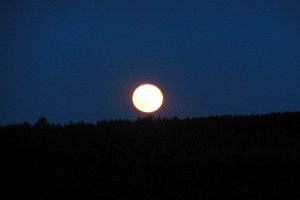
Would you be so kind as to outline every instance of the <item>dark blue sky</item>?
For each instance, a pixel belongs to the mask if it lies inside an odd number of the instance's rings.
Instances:
[[[0,124],[15,123],[27,121],[33,123],[41,116],[45,116],[50,122],[59,123],[83,120],[89,122],[105,119],[133,119],[143,115],[134,109],[131,102],[131,95],[135,87],[141,83],[153,83],[159,86],[165,95],[165,102],[162,108],[156,115],[186,117],[226,114],[258,114],[271,112],[300,111],[300,1],[296,0],[242,0],[152,1],[110,1],[92,0],[88,1],[38,0],[1,0],[0,8]]]

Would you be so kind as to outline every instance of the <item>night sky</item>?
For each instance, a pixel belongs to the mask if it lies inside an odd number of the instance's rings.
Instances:
[[[0,124],[28,122],[35,123],[38,118],[44,116],[52,123],[66,123],[72,121],[94,122],[105,119],[134,119],[145,116],[134,108],[131,102],[131,96],[135,87],[142,83],[152,83],[160,87],[165,97],[164,106],[154,115],[164,117],[178,116],[179,118],[229,114],[260,114],[272,112],[300,111],[300,0],[294,0],[237,0],[153,1],[111,1],[91,0],[87,1],[39,0],[0,0]]]

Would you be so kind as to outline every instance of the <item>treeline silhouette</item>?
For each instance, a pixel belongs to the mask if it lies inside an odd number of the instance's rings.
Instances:
[[[35,199],[91,199],[95,198],[106,199],[122,199],[126,198],[143,199],[211,199],[238,198],[249,199],[268,198],[280,196],[284,198],[300,194],[300,112],[288,112],[263,115],[237,116],[217,116],[198,118],[165,118],[150,116],[131,121],[127,120],[102,120],[94,124],[82,122],[72,122],[63,125],[49,123],[45,117],[39,118],[37,122],[32,125],[28,123],[12,124],[0,127],[0,137],[1,175],[2,189],[0,199],[22,199],[26,197]]]

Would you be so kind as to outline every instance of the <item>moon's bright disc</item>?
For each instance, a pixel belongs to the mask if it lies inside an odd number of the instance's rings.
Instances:
[[[143,112],[147,112],[148,113],[153,112],[157,110],[161,107],[163,100],[163,95],[159,88],[156,87],[156,86],[149,84],[145,84],[140,86],[134,91],[134,92],[132,96],[132,100],[135,107],[139,110]]]

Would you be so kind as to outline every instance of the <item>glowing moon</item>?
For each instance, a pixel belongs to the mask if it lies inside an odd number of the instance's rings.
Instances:
[[[139,86],[134,92],[132,96],[132,100],[135,107],[139,110],[143,112],[149,113],[158,110],[161,106],[163,102],[163,95],[159,88],[153,85],[149,84],[146,84]]]

